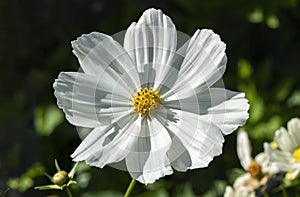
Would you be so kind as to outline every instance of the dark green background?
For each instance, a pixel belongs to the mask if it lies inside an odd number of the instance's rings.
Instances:
[[[50,174],[55,174],[54,161],[55,157],[63,169],[70,170],[72,165],[70,155],[80,143],[75,127],[69,124],[57,109],[52,84],[60,71],[77,71],[79,65],[76,58],[72,53],[70,42],[84,33],[99,31],[110,35],[126,29],[133,21],[137,21],[145,9],[152,7],[162,9],[164,13],[171,17],[178,30],[191,35],[198,28],[209,28],[218,33],[227,45],[228,66],[223,79],[227,88],[246,92],[251,105],[250,118],[245,127],[252,140],[254,155],[262,150],[262,142],[271,140],[276,129],[285,125],[291,117],[299,116],[300,108],[300,6],[297,0],[230,0],[226,1],[176,0],[145,1],[137,0],[105,0],[101,1],[89,0],[58,1],[54,0],[0,0],[0,165],[0,191],[6,189],[8,180],[26,176],[33,181],[33,185],[51,184],[44,176],[37,175],[43,167]],[[138,184],[134,191],[134,195],[147,196],[187,196],[192,190],[195,195],[219,196],[226,183],[231,184],[235,175],[231,168],[241,168],[235,152],[235,133],[227,136],[224,146],[224,154],[214,159],[208,168],[190,171],[186,173],[175,173],[146,188]],[[130,179],[129,174],[106,166],[103,170],[96,168],[89,168],[81,173],[91,177],[87,187],[78,184],[73,190],[76,197],[88,193],[84,196],[104,196],[102,191],[111,190],[122,193],[126,189]],[[42,196],[55,193],[59,196],[65,196],[63,192],[46,191],[48,192],[35,191],[30,185],[22,191],[21,186],[9,191],[6,196]],[[35,173],[24,175],[28,169],[35,165],[40,165],[32,168]],[[57,116],[57,120],[50,120],[49,116]]]

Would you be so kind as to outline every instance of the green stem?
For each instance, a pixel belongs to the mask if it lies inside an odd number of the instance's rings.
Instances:
[[[129,186],[128,187],[124,196],[125,197],[129,197],[135,185],[136,181],[135,179],[132,179]]]
[[[9,188],[7,188],[7,189],[3,191],[0,195],[0,197],[4,197],[6,193],[11,189]]]
[[[282,192],[282,196],[284,197],[288,197],[288,195],[286,189],[287,188],[283,188]]]
[[[269,197],[268,193],[265,192],[264,195],[264,197]]]
[[[66,192],[68,196],[69,197],[73,197],[73,196],[70,189],[67,187],[66,188]]]

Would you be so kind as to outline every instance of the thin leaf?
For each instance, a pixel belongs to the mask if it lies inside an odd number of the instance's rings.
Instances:
[[[75,164],[71,170],[68,174],[69,179],[73,179],[74,176],[76,172],[76,168],[77,168],[79,162],[75,163]]]
[[[61,171],[61,170],[56,159],[55,160],[55,166],[57,171]]]
[[[73,184],[77,184],[77,182],[73,180],[70,180],[66,185],[66,187],[68,187]]]
[[[48,173],[44,172],[44,174],[52,183],[53,181],[52,177],[48,174]]]
[[[63,190],[63,187],[56,185],[52,184],[54,185],[50,185],[38,186],[33,189],[44,190],[51,190],[49,189]]]

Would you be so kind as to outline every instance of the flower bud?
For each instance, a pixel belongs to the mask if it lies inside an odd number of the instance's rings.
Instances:
[[[64,184],[68,179],[68,173],[65,171],[58,171],[52,178],[52,182],[55,184],[60,186]]]

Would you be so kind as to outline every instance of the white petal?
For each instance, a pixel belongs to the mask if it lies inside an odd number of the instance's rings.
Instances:
[[[245,187],[239,187],[239,188],[235,190],[235,197],[256,197],[255,192],[253,189],[248,186],[243,186]]]
[[[271,163],[269,162],[268,161],[267,155],[263,152],[262,152],[258,154],[257,154],[254,159],[262,168],[262,172],[264,173],[268,173],[268,170],[267,170],[263,168],[268,168],[268,165]]]
[[[283,128],[281,128],[275,132],[275,135],[274,140],[281,150],[286,151],[291,153],[297,148],[297,144],[293,136],[290,135],[286,129],[282,127]]]
[[[170,163],[167,157],[166,153],[169,148],[171,144],[171,139],[166,129],[159,123],[155,117],[145,117],[142,122],[142,130],[139,137],[132,150],[126,158],[126,165],[129,172],[132,177],[142,183],[147,184],[152,183],[159,178],[173,173]]]
[[[264,150],[266,154],[269,161],[273,163],[277,166],[279,170],[283,171],[287,171],[291,170],[294,163],[294,160],[291,153],[282,151],[277,149],[273,149],[268,143],[264,143]]]
[[[71,42],[73,48],[73,52],[77,57],[84,72],[90,75],[98,76],[105,72],[111,73],[113,75],[117,75],[125,81],[132,90],[134,90],[140,87],[140,84],[138,75],[137,70],[135,65],[123,47],[109,36],[101,33],[95,32],[91,32],[93,33],[83,35],[76,40]]]
[[[290,120],[287,125],[289,133],[292,137],[294,139],[295,139],[297,146],[300,146],[300,119],[298,118],[294,118]]]
[[[234,183],[233,187],[235,191],[235,197],[255,197],[255,189],[257,189],[260,185],[259,181],[255,178],[252,178],[250,174],[251,173],[246,173],[242,175],[238,177],[237,177]]]
[[[294,179],[295,179],[299,176],[300,172],[300,168],[296,169],[295,169],[292,174],[291,178]]]
[[[262,153],[257,154],[254,159],[257,163],[261,165],[262,164],[265,162],[266,162],[267,158],[266,154],[264,152],[260,152]]]
[[[172,167],[179,171],[185,171],[189,169],[193,169],[198,168],[207,167],[212,160],[214,156],[220,155],[222,152],[222,147],[224,140],[223,136],[219,128],[212,123],[207,120],[196,114],[191,113],[178,110],[169,110],[166,123],[164,123],[166,127],[172,135],[172,145],[168,153],[168,158],[172,161]]]
[[[109,124],[116,118],[117,118],[124,113],[128,113],[131,108],[130,103],[131,94],[120,86],[116,81],[109,80],[105,77],[96,77],[87,75],[83,73],[71,72],[62,72],[56,80],[53,86],[55,90],[54,93],[57,99],[58,107],[64,110],[67,120],[73,125],[92,128]]]
[[[164,79],[171,60],[176,50],[177,36],[176,28],[172,21],[168,16],[164,15],[162,11],[153,9],[147,9],[143,14],[137,23],[132,23],[130,27],[127,29],[124,40],[124,47],[137,66],[139,72],[141,76],[141,83],[143,84],[149,82],[156,82],[156,84],[160,84],[163,79]]]
[[[236,179],[233,186],[235,188],[233,189],[238,189],[242,187],[245,187],[247,182],[251,182],[250,181],[252,178],[250,174],[251,173],[247,173],[243,174],[236,178]]]
[[[176,93],[177,99],[185,98],[191,96],[194,92],[198,93],[203,91],[210,87],[217,81],[221,78],[224,72],[226,67],[227,59],[225,52],[226,45],[221,41],[219,36],[212,31],[204,29],[205,30],[197,30],[191,39],[185,44],[177,51],[179,59],[178,61],[183,61],[182,64],[179,64],[177,80],[171,90],[167,93],[166,97]],[[180,59],[180,56],[185,58],[183,60]]]
[[[141,129],[140,121],[141,121],[136,112],[121,118],[115,122],[111,125],[103,127],[97,127],[84,139],[80,145],[71,156],[76,162],[85,160],[87,164],[98,167],[102,168],[106,165],[112,163],[118,162],[122,160],[132,151],[132,147],[136,142]]]
[[[237,138],[237,154],[241,164],[244,169],[245,170],[247,171],[251,162],[253,159],[251,155],[251,147],[247,133],[244,131],[242,130],[238,133]]]
[[[235,197],[235,194],[233,188],[230,186],[226,186],[225,190],[224,195],[223,197]]]
[[[267,156],[265,152],[262,152],[260,153],[255,156],[255,160],[261,167],[261,169],[262,173],[267,174],[271,174],[269,175],[275,174],[280,172],[280,170],[276,164],[269,161]]]
[[[204,116],[207,116],[214,120],[214,122],[222,131],[224,135],[227,135],[231,133],[236,130],[239,126],[243,126],[246,122],[249,117],[249,116],[248,112],[249,108],[248,100],[244,98],[244,93],[239,93],[236,97],[232,97],[231,99],[224,102],[209,109],[209,114]]]
[[[208,119],[212,120],[222,131],[226,135],[231,133],[235,130],[240,126],[244,125],[249,116],[248,111],[249,105],[244,93],[235,92],[228,90],[220,88],[210,88],[203,92],[198,94],[184,99],[174,100],[169,101],[169,98],[165,98],[164,105],[170,108],[179,109],[185,111],[191,112],[196,114],[200,114]],[[174,95],[177,96],[177,94]]]

